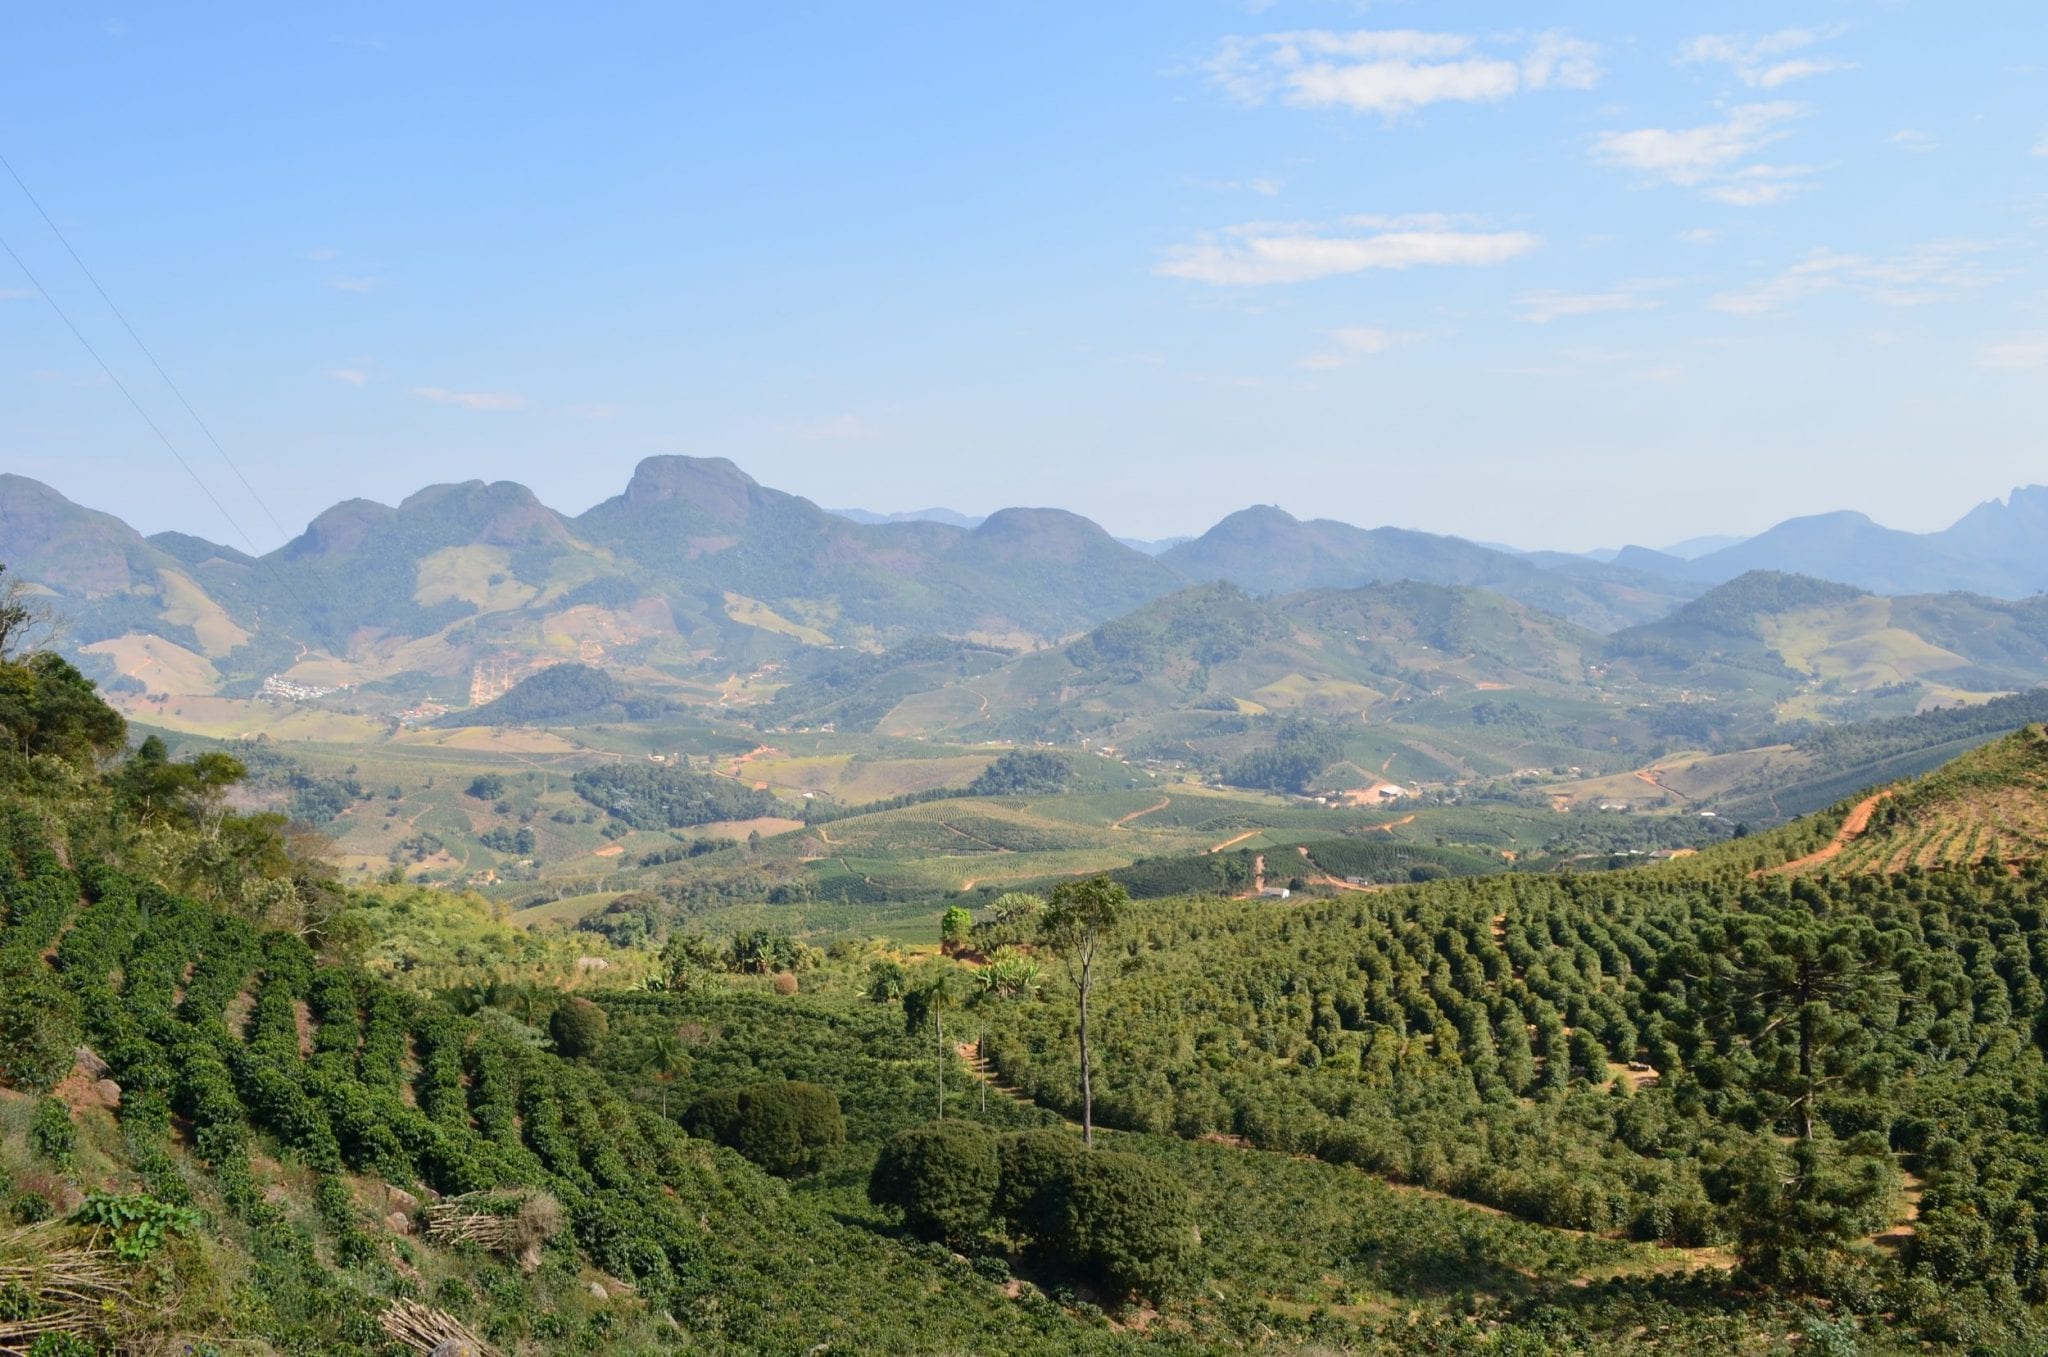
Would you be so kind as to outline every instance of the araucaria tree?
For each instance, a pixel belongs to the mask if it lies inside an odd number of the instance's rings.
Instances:
[[[1062,883],[1053,891],[1051,901],[1039,920],[1039,942],[1060,957],[1075,987],[1078,1006],[1079,1075],[1084,1143],[1092,1149],[1092,1088],[1089,1034],[1089,1008],[1102,952],[1123,922],[1130,899],[1124,887],[1103,874],[1086,881]]]

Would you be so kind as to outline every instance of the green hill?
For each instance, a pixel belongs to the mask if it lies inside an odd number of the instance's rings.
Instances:
[[[2048,852],[2048,730],[2038,724],[1988,743],[1919,778],[1884,789],[1869,811],[1865,827],[1846,835],[1837,853],[1800,870],[1858,873],[2018,865],[2039,862]]]
[[[1746,845],[1640,872],[1471,876],[1299,901],[1176,899],[1115,905],[1090,1004],[1093,1154],[1062,1127],[1080,1109],[1074,992],[1054,929],[1027,955],[993,950],[1033,922],[1014,899],[966,927],[971,961],[906,956],[841,935],[821,954],[764,921],[731,935],[657,934],[630,948],[510,931],[479,902],[419,890],[346,891],[271,820],[225,806],[240,769],[218,751],[181,763],[153,745],[124,756],[122,724],[60,660],[0,666],[0,1204],[19,1226],[0,1240],[0,1345],[42,1356],[184,1348],[385,1357],[471,1334],[500,1352],[1090,1352],[1529,1351],[1719,1353],[1826,1344],[1877,1353],[2029,1350],[2048,1323],[2048,1263],[2033,1246],[2048,1068],[2034,1035],[2043,1019],[2039,859],[1880,874],[1753,875]],[[2039,825],[2048,790],[2048,736],[2032,728],[1899,793],[1901,813]],[[1473,868],[1451,852],[1304,836],[1300,864],[1430,876]],[[992,855],[1037,802],[1029,795],[943,808]],[[1780,847],[1836,833],[1841,814],[1792,827]],[[1100,832],[1158,813],[1206,832],[1168,796]]]
[[[1316,588],[1352,589],[1366,584],[1408,581],[1488,589],[1602,631],[1656,617],[1699,591],[1697,586],[1575,561],[1567,571],[1547,570],[1521,557],[1451,537],[1393,528],[1363,529],[1330,520],[1300,521],[1274,506],[1258,506],[1228,516],[1200,537],[1174,546],[1159,558],[1185,577],[1199,581],[1226,580],[1258,593],[1287,593]]]

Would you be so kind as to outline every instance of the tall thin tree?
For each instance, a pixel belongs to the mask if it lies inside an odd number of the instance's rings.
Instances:
[[[1092,1065],[1089,1028],[1090,1003],[1098,976],[1098,963],[1102,952],[1122,925],[1130,899],[1124,887],[1103,874],[1085,881],[1061,883],[1039,921],[1039,942],[1060,957],[1075,987],[1078,1005],[1078,1039],[1084,1144],[1092,1148]]]

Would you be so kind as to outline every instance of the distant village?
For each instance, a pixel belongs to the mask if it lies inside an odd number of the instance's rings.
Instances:
[[[299,702],[310,701],[350,689],[355,685],[322,686],[304,683],[275,674],[266,678],[258,694],[265,700]]]

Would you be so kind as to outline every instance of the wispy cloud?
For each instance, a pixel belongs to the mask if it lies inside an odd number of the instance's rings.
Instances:
[[[1188,181],[1192,186],[1211,191],[1228,193],[1247,192],[1264,197],[1277,196],[1285,186],[1285,180],[1267,177],[1256,177],[1242,180],[1192,179]]]
[[[102,32],[108,36],[117,39],[124,38],[130,33],[130,26],[123,20],[116,17],[109,17],[101,22],[99,26]]]
[[[415,387],[412,394],[435,403],[475,411],[509,411],[523,409],[527,403],[524,397],[515,393],[483,392],[460,392],[437,387]]]
[[[1275,99],[1297,107],[1346,109],[1395,117],[1438,102],[1492,102],[1526,90],[1591,88],[1598,80],[1597,50],[1589,43],[1550,31],[1525,41],[1518,50],[1487,52],[1469,35],[1408,30],[1300,30],[1226,39],[1206,67],[1212,79],[1232,97],[1252,105]]]
[[[25,299],[35,296],[34,291],[26,289],[0,288],[0,301]]]
[[[600,402],[580,404],[569,407],[571,413],[585,419],[594,420],[606,420],[616,417],[622,410],[617,404]]]
[[[1246,223],[1165,251],[1155,271],[1162,275],[1227,286],[1252,286],[1303,282],[1372,270],[1435,265],[1483,266],[1506,262],[1537,249],[1541,240],[1531,233],[1457,229],[1450,217],[1350,217],[1332,226],[1315,223]]]
[[[337,248],[324,246],[310,249],[306,252],[306,259],[315,262],[330,262],[340,257],[342,252]]]
[[[1804,188],[1809,167],[1748,162],[1758,151],[1788,135],[1786,125],[1806,112],[1805,106],[1791,101],[1736,105],[1722,121],[1684,129],[1646,128],[1598,133],[1593,143],[1595,158],[1661,182],[1699,190],[1710,198],[1736,206],[1753,206],[1779,202]]]
[[[1331,330],[1325,333],[1330,344],[1322,351],[1300,359],[1300,367],[1316,370],[1330,370],[1346,367],[1360,359],[1383,353],[1394,347],[1411,341],[1414,336],[1377,327],[1349,326]]]
[[[2048,332],[2039,332],[1985,345],[1980,353],[1980,363],[1986,367],[2005,370],[2028,370],[2048,368]]]
[[[2044,131],[2031,148],[2030,154],[2037,157],[2048,157],[2048,131]]]
[[[1669,279],[1629,280],[1602,291],[1576,292],[1548,289],[1527,290],[1516,298],[1514,304],[1522,320],[1537,324],[1547,324],[1558,319],[1610,313],[1652,310],[1664,304],[1659,294],[1674,285]]]
[[[379,286],[379,280],[371,277],[335,277],[327,280],[327,286],[335,290],[358,294],[364,294],[372,291]]]
[[[1923,130],[1908,128],[1895,131],[1887,140],[1889,144],[1901,150],[1916,153],[1930,152],[1938,148],[1939,142],[1933,135]]]
[[[361,369],[349,368],[333,368],[324,373],[330,380],[357,387],[364,386],[369,380],[369,374]]]
[[[1854,63],[1819,57],[1791,55],[1839,34],[1839,30],[1818,30],[1790,28],[1754,38],[1743,35],[1704,35],[1690,40],[1679,55],[1680,64],[1711,63],[1727,64],[1742,83],[1753,88],[1772,90],[1792,81],[1824,73],[1854,68]]]
[[[1819,248],[1771,278],[1709,298],[1708,308],[1735,315],[1757,315],[1775,312],[1824,293],[1849,293],[1891,306],[1923,305],[1990,283],[1996,276],[1975,261],[1989,247],[1972,241],[1935,241],[1892,256],[1877,258]]]
[[[1722,233],[1715,228],[1690,228],[1679,232],[1674,237],[1681,243],[1697,246],[1706,246],[1719,243]]]

